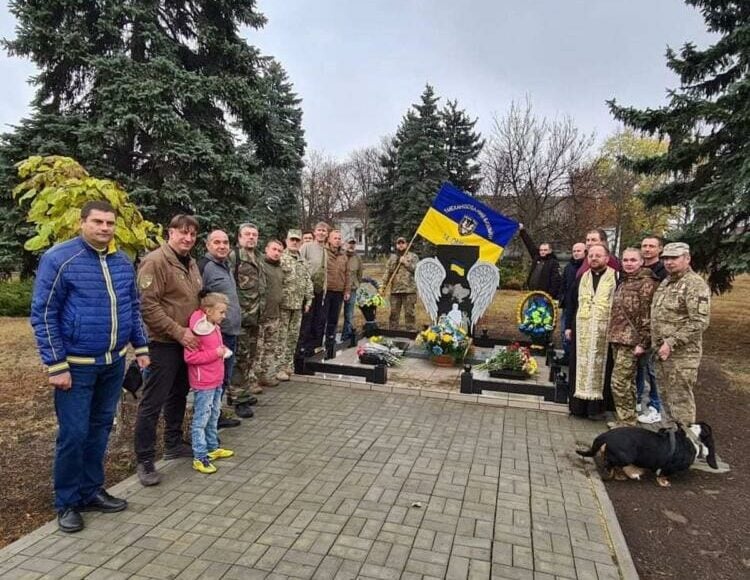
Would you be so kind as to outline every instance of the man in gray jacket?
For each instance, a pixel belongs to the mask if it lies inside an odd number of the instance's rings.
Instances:
[[[206,242],[207,253],[198,263],[202,276],[204,291],[221,293],[227,296],[229,302],[226,317],[221,325],[222,338],[225,346],[235,353],[237,345],[237,338],[240,333],[241,323],[241,314],[235,279],[230,265],[229,256],[231,249],[228,235],[223,230],[215,230],[209,233]],[[226,428],[239,426],[241,422],[232,411],[223,409],[219,419],[218,428]],[[226,391],[235,364],[235,354],[225,360],[225,370],[222,388]],[[257,398],[253,397],[253,402],[257,402]]]

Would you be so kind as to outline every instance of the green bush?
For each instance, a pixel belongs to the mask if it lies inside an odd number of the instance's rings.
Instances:
[[[31,280],[21,281],[12,281],[0,282],[0,316],[19,317],[27,317],[30,313],[31,298],[33,282]]]
[[[524,265],[521,260],[504,259],[499,262],[500,284],[500,288],[508,290],[523,290],[526,279],[526,273]]]

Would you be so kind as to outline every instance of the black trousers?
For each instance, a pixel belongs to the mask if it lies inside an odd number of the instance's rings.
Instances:
[[[324,329],[324,335],[327,342],[334,340],[344,298],[344,293],[340,291],[328,291],[325,296],[323,305],[325,314],[323,321],[325,326]]]
[[[309,356],[315,348],[321,346],[323,337],[323,332],[325,327],[326,313],[324,309],[324,292],[315,293],[309,312],[304,313],[301,324],[300,337],[298,345],[298,351],[302,348]]]
[[[150,342],[149,349],[151,362],[149,372],[138,409],[134,432],[134,443],[136,458],[139,463],[155,459],[155,449],[157,425],[160,413],[163,411],[165,423],[164,438],[165,448],[174,448],[182,443],[182,427],[186,406],[186,400],[189,389],[187,366],[184,360],[183,346],[178,343]]]

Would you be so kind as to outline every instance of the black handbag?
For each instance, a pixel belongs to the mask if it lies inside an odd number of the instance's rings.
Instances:
[[[136,360],[132,360],[127,369],[125,375],[123,382],[123,389],[131,394],[135,400],[138,398],[137,393],[143,385],[144,381],[142,372]]]

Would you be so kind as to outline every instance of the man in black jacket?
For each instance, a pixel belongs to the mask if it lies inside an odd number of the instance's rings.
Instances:
[[[575,289],[576,285],[576,273],[582,264],[586,254],[586,247],[584,243],[578,242],[573,245],[571,251],[571,257],[568,263],[563,270],[562,276],[562,280],[559,293],[559,305],[561,312],[561,316],[565,316],[570,311],[570,307],[572,303],[572,293]],[[563,362],[566,364],[570,353],[570,342],[565,337],[564,329],[565,325],[561,323],[562,343],[564,354]]]
[[[520,236],[532,258],[532,266],[527,279],[527,288],[530,290],[537,290],[545,292],[555,299],[558,299],[561,281],[559,262],[551,250],[550,244],[544,242],[538,246],[535,245],[531,237],[525,229],[522,223],[520,226]]]

